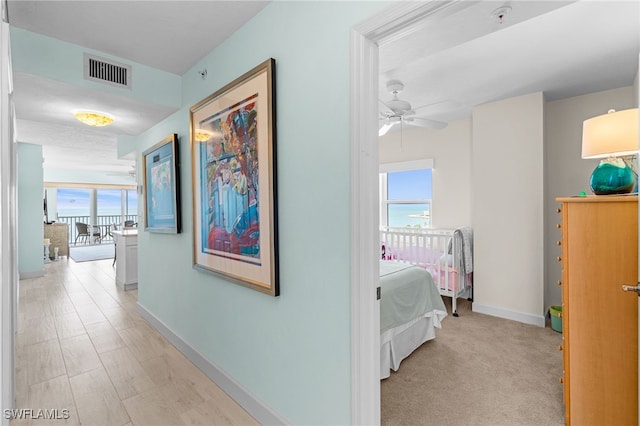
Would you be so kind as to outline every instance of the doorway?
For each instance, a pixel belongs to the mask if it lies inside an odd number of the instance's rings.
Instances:
[[[436,3],[431,1],[412,5],[396,4],[356,27],[351,34],[351,79],[352,157],[351,161],[352,179],[351,196],[352,228],[351,242],[352,252],[352,332],[353,340],[352,363],[353,423],[379,423],[379,383],[366,375],[377,376],[377,356],[372,357],[377,348],[377,336],[371,325],[379,321],[377,310],[378,306],[374,296],[377,283],[376,254],[378,217],[377,194],[371,183],[376,181],[378,162],[378,143],[374,125],[377,121],[378,63],[378,47],[407,35],[426,25],[429,15],[446,16],[456,12],[456,7],[464,8],[468,5],[452,2]],[[563,193],[574,193],[575,188],[570,188]],[[544,303],[540,300],[540,313]],[[592,90],[607,90],[601,87]]]
[[[416,30],[426,24],[424,19],[437,13],[450,13],[468,6],[465,2],[447,1],[443,2],[430,1],[426,2],[402,2],[394,5],[352,29],[350,62],[351,68],[351,204],[351,275],[352,393],[352,424],[380,424],[380,412],[379,302],[375,296],[379,281],[377,259],[379,216],[377,183],[379,170],[378,139],[378,46]]]

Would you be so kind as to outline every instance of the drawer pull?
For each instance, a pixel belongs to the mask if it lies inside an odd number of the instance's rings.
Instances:
[[[558,351],[563,351],[563,346],[561,345],[558,346]]]
[[[560,229],[562,225],[560,224],[558,224],[556,225],[558,229]]]
[[[562,377],[558,379],[558,383],[562,384],[564,383],[564,379]]]
[[[561,208],[557,208],[557,213],[561,213],[562,211],[562,209]]]
[[[557,283],[558,286],[562,286],[562,281],[560,280],[558,280]]]
[[[558,256],[557,259],[558,262],[561,262],[562,261],[562,257],[560,256]]]
[[[557,241],[557,245],[560,246],[562,245],[562,241],[558,240],[560,241]]]
[[[640,297],[640,282],[638,282],[636,286],[624,285],[622,285],[622,290],[625,292],[636,292]]]

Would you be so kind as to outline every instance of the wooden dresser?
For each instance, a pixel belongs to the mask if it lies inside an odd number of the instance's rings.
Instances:
[[[59,257],[64,256],[69,257],[69,224],[58,222],[58,223],[48,224],[44,224],[44,238],[50,239],[50,258],[54,259],[55,254],[54,250],[57,246]]]
[[[562,286],[563,308],[562,314],[563,326],[564,401],[567,425],[638,425],[638,295],[633,292],[622,292],[621,284],[635,285],[638,280],[638,200],[637,196],[595,196],[559,198],[562,221],[558,226],[562,233],[560,261],[563,267],[562,280],[558,282]]]

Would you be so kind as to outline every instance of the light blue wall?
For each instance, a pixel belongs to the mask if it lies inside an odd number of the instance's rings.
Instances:
[[[136,137],[127,135],[121,135],[118,137],[117,148],[117,157],[121,158],[128,154],[133,153],[135,154],[137,146],[137,142]]]
[[[145,101],[174,108],[180,107],[181,97],[181,78],[177,75],[173,74],[80,46],[48,37],[15,27],[11,27],[11,47],[13,72],[29,74],[115,94],[129,96]],[[132,79],[133,83],[131,90],[103,84],[84,79],[83,56],[85,52],[131,66]]]
[[[349,239],[350,161],[349,122],[349,29],[384,6],[383,2],[273,2],[221,46],[206,57],[183,77],[183,109],[139,137],[138,154],[173,132],[178,133],[180,140],[183,233],[178,235],[139,233],[139,303],[212,362],[230,375],[259,399],[293,424],[349,424],[351,412]],[[192,269],[193,219],[189,133],[189,107],[270,57],[276,58],[277,130],[277,164],[281,295],[275,298]],[[205,66],[209,77],[203,81],[195,71]]]
[[[42,146],[23,143],[18,143],[17,161],[18,165],[17,175],[18,195],[18,263],[20,275],[42,275],[44,267],[43,258],[44,221],[43,198],[43,187]]]

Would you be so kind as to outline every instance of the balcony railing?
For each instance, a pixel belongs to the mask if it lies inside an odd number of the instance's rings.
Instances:
[[[101,242],[113,242],[113,239],[109,232],[110,224],[116,224],[120,226],[122,218],[121,215],[100,215],[96,217],[97,222],[91,225],[97,226],[100,231],[101,237]],[[63,223],[67,223],[69,226],[69,242],[72,246],[76,240],[78,231],[76,227],[76,223],[81,223],[90,224],[90,216],[86,215],[87,216],[58,216],[58,222]],[[89,244],[93,244],[95,240],[91,238],[84,239],[80,237],[76,243]],[[124,220],[129,221],[137,222],[137,215],[126,215]]]

